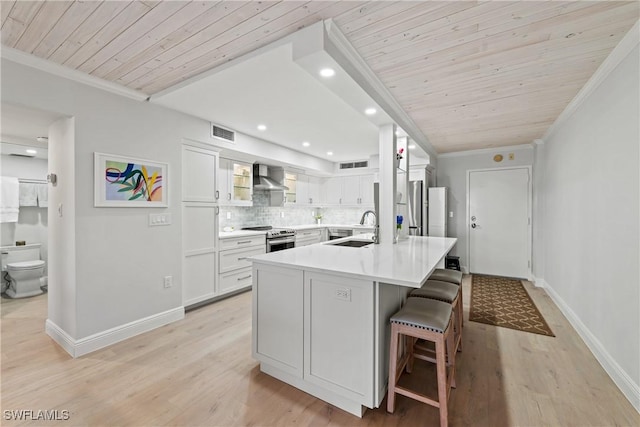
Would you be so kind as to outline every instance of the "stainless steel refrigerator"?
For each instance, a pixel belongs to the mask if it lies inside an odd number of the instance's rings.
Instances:
[[[427,189],[423,181],[409,181],[408,197],[408,213],[409,235],[426,235],[428,227],[428,206]]]

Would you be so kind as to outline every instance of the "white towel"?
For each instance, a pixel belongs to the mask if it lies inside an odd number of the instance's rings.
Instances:
[[[38,206],[38,202],[37,197],[38,194],[37,189],[37,185],[33,183],[19,183],[19,206],[24,207]]]
[[[38,198],[38,206],[41,207],[48,207],[48,188],[47,184],[38,184],[37,186]]]
[[[0,177],[0,222],[17,222],[19,213],[19,183],[17,178],[13,177]]]

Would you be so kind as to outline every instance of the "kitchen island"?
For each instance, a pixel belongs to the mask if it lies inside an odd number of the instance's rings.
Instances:
[[[253,303],[252,354],[259,362],[262,371],[361,418],[366,408],[378,408],[386,392],[388,368],[389,319],[401,306],[410,290],[421,286],[456,242],[455,238],[411,236],[397,244],[385,244],[356,247],[339,246],[340,242],[371,240],[370,234],[251,257],[253,264]]]

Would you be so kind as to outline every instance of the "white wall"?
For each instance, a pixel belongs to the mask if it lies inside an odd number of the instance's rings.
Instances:
[[[533,146],[517,146],[499,149],[479,150],[439,155],[436,174],[438,187],[448,187],[448,208],[455,216],[448,219],[448,236],[459,238],[456,244],[450,253],[460,257],[460,263],[463,270],[468,271],[468,262],[466,255],[468,240],[468,232],[466,216],[467,200],[467,170],[533,165]],[[497,164],[492,158],[497,154],[502,154],[505,159]],[[508,160],[508,153],[514,153],[514,160]]]
[[[49,318],[73,339],[77,340],[178,308],[182,306],[181,275],[181,220],[180,199],[181,177],[180,144],[183,137],[208,141],[209,123],[153,105],[118,96],[3,59],[2,64],[2,101],[74,117],[73,138],[75,142],[71,153],[50,140],[51,172],[57,173],[60,180],[50,204],[50,211],[57,216],[57,202],[64,203],[59,235],[54,237],[63,248],[60,254],[65,260],[52,260],[52,264],[61,266],[53,275],[75,298],[75,307],[68,307],[74,300],[65,290],[66,307],[58,306],[59,311],[75,311],[75,318],[61,324],[61,318]],[[169,208],[94,208],[93,203],[93,152],[113,153],[168,163]],[[148,227],[148,214],[169,211],[172,215],[173,225],[164,227]],[[174,287],[167,289],[163,288],[163,276],[174,276]],[[50,293],[56,284],[50,276]],[[51,153],[61,147],[60,157]],[[49,316],[63,315],[53,310]],[[55,227],[50,217],[49,227]]]
[[[23,207],[19,208],[19,215],[18,222],[14,223],[0,223],[0,244],[3,246],[15,245],[16,241],[23,240],[29,243],[41,243],[41,258],[47,263],[45,269],[45,274],[47,274],[48,264],[48,253],[47,208],[35,207]],[[6,155],[0,156],[0,173],[4,176],[12,176],[21,179],[30,179],[46,181],[47,169],[47,160],[45,159],[23,157]]]
[[[545,141],[544,154],[545,199],[544,203],[545,251],[544,278],[551,294],[613,378],[640,411],[640,317],[639,220],[640,166],[639,95],[640,55],[635,34],[635,48],[585,100],[577,110]]]
[[[72,338],[77,336],[78,323],[77,296],[76,246],[75,207],[75,170],[74,166],[75,140],[75,118],[62,118],[53,123],[49,130],[49,171],[57,175],[57,185],[49,185],[48,197],[49,201],[48,215],[50,248],[48,283],[48,322],[52,322]],[[92,285],[88,282],[86,286]]]
[[[58,130],[67,145],[56,154],[55,141],[50,141],[50,170],[62,177],[56,201],[50,200],[50,211],[57,216],[57,202],[63,203],[63,215],[55,236],[65,260],[50,260],[59,267],[52,276],[70,294],[50,305],[50,320],[72,340],[82,340],[128,324],[168,313],[182,307],[181,226],[181,170],[180,151],[181,141],[186,138],[258,156],[265,155],[264,148],[257,139],[237,134],[236,145],[210,138],[209,122],[170,110],[147,102],[134,100],[100,90],[2,58],[2,102],[57,113],[74,119],[72,130],[64,126]],[[137,208],[94,208],[93,203],[93,152],[118,154],[168,163],[169,207],[165,209]],[[279,157],[303,168],[322,170],[328,168],[325,163],[302,153],[278,151]],[[148,227],[148,214],[169,211],[172,215],[172,226]],[[164,289],[163,276],[173,276],[173,287]],[[66,138],[71,132],[74,142],[69,144]],[[67,319],[61,313],[70,311],[74,313]],[[49,216],[50,229],[54,218]],[[56,285],[50,281],[50,289]]]

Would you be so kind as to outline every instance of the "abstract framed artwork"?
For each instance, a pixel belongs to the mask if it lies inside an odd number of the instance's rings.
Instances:
[[[168,164],[134,158],[95,152],[94,157],[94,206],[99,207],[168,207]]]

